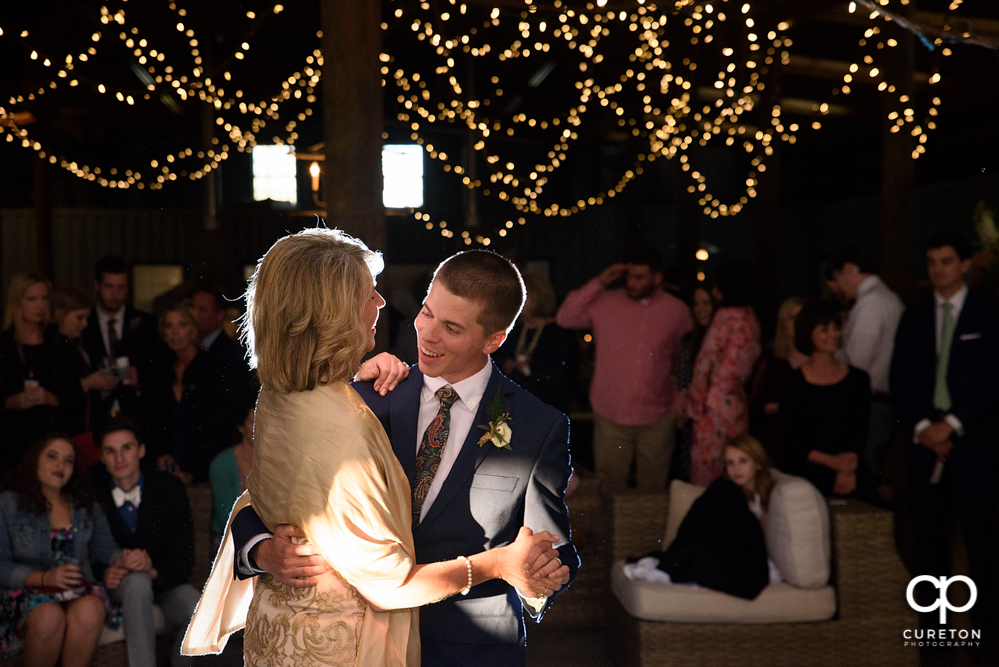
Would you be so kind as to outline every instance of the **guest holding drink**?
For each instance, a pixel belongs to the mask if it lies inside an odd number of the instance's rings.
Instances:
[[[85,399],[72,414],[67,414],[66,429],[72,435],[88,468],[98,462],[100,454],[93,442],[91,423],[94,412],[100,409],[101,392],[113,390],[121,382],[117,375],[104,368],[94,369],[89,355],[83,343],[82,333],[86,330],[92,307],[92,301],[86,293],[71,287],[62,287],[53,292],[51,301],[54,322],[60,334],[77,353],[73,357],[76,363],[81,387],[85,393]]]
[[[84,396],[76,371],[75,353],[50,322],[49,300],[51,284],[46,277],[36,272],[14,274],[8,287],[3,332],[0,336],[0,399],[3,409],[0,415],[0,469],[8,470],[19,462],[32,441],[47,431],[68,428],[68,415],[75,414],[83,403]]]
[[[0,609],[0,647],[10,654],[19,648],[22,638],[26,666],[53,667],[61,660],[62,667],[84,667],[89,664],[106,622],[112,625],[121,620],[109,615],[110,603],[105,587],[96,583],[93,565],[97,563],[108,566],[118,563],[122,553],[112,537],[107,519],[95,497],[86,472],[74,446],[66,437],[55,434],[40,438],[31,446],[18,469],[9,477],[6,490],[0,494]]]

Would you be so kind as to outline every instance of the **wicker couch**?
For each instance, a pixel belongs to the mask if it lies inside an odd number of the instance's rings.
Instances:
[[[916,615],[905,603],[905,591],[910,577],[899,559],[894,542],[892,513],[853,500],[830,508],[832,543],[832,578],[837,604],[836,615],[830,620],[802,623],[705,623],[642,620],[632,617],[614,595],[610,596],[606,640],[608,652],[620,667],[641,667],[683,665],[726,666],[736,664],[769,666],[918,665],[918,650],[902,647],[902,630],[918,626]],[[610,498],[610,528],[614,561],[656,550],[667,523],[668,495],[632,493]]]

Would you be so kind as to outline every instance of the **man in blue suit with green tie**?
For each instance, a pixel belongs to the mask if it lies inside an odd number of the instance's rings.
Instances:
[[[891,369],[891,389],[911,441],[906,453],[920,575],[950,576],[950,518],[955,508],[963,531],[972,577],[979,596],[971,611],[974,628],[982,630],[983,648],[994,655],[999,627],[999,519],[997,515],[996,474],[999,452],[995,415],[999,400],[999,307],[989,299],[970,290],[964,278],[971,265],[971,244],[962,235],[943,231],[930,238],[926,247],[927,272],[934,290],[933,299],[906,311],[898,327]],[[917,602],[925,607],[940,599],[941,591],[921,583],[915,590]],[[924,626],[937,628],[939,614],[922,614]]]

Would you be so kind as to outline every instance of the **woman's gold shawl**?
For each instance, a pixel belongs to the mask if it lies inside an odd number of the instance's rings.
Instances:
[[[234,576],[234,549],[231,531],[231,519],[253,498],[254,509],[271,532],[281,523],[297,524],[337,572],[361,593],[394,589],[404,583],[416,561],[411,526],[411,491],[404,472],[379,421],[354,390],[346,383],[338,382],[309,391],[282,394],[267,390],[260,393],[255,422],[254,459],[247,492],[235,503],[221,547],[183,643],[182,652],[189,655],[222,652],[229,634],[243,628],[253,592],[253,580],[237,580]],[[418,609],[377,611],[369,603],[365,612],[356,665],[420,665]]]

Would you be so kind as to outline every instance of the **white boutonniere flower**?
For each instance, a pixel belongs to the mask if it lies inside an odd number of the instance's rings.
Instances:
[[[510,423],[510,415],[502,402],[500,391],[498,389],[488,409],[490,420],[487,425],[478,425],[478,428],[487,432],[477,441],[480,447],[489,441],[496,447],[511,450],[512,430]]]

